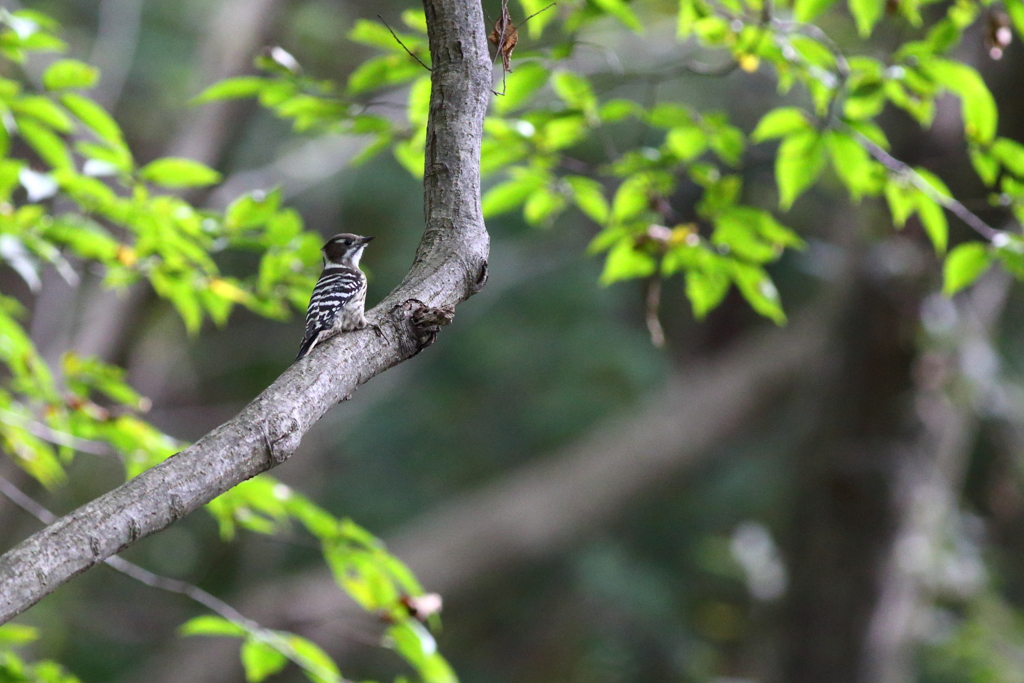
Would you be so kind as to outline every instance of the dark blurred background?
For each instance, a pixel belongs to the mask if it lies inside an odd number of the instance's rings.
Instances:
[[[668,347],[654,348],[645,327],[644,283],[599,286],[600,261],[584,252],[597,227],[575,212],[545,230],[529,228],[515,212],[492,220],[491,280],[428,351],[374,380],[324,418],[276,475],[340,517],[348,515],[378,535],[446,600],[439,645],[464,681],[486,683],[651,681],[820,683],[924,681],[938,683],[1024,681],[1024,499],[1021,486],[1024,306],[1021,288],[995,272],[953,301],[939,296],[941,266],[915,220],[896,233],[881,202],[852,205],[836,180],[828,177],[780,219],[809,240],[808,251],[788,254],[772,271],[791,321],[777,330],[734,293],[703,322],[694,322],[679,279],[664,283],[661,314]],[[386,153],[355,169],[347,163],[364,142],[340,137],[304,139],[252,102],[191,108],[186,101],[218,78],[252,72],[251,59],[265,45],[282,45],[314,76],[343,81],[373,51],[344,39],[356,18],[382,16],[395,26],[410,3],[387,0],[46,0],[24,3],[61,21],[71,56],[96,63],[104,74],[97,98],[114,111],[141,163],[172,153],[203,160],[226,174],[225,185],[195,201],[219,208],[243,191],[280,185],[311,228],[326,236],[345,230],[377,236],[365,257],[371,305],[398,284],[410,263],[422,229],[422,186]],[[88,279],[74,290],[52,273],[34,301],[9,277],[3,281],[32,308],[32,335],[50,359],[71,347],[126,366],[133,385],[153,400],[152,422],[176,438],[192,441],[237,412],[290,363],[301,335],[301,320],[280,324],[238,310],[224,329],[209,327],[190,339],[174,311],[142,286],[114,295]],[[371,646],[375,626],[358,617],[335,587],[312,540],[296,533],[220,542],[212,518],[199,512],[125,553],[150,570],[197,583],[264,625],[306,633],[338,658],[347,679],[390,679],[400,671],[396,658]],[[55,592],[24,618],[46,629],[38,654],[60,660],[84,681],[211,683],[244,679],[235,641],[176,637],[175,629],[200,608],[99,567]],[[595,24],[567,66],[594,75],[602,96],[682,102],[703,111],[723,108],[744,131],[781,100],[771,73],[679,77],[653,85],[629,76],[695,57],[673,38],[675,2],[636,2],[649,32],[637,38],[609,21]],[[881,118],[897,157],[937,172],[959,198],[994,225],[1006,227],[966,160],[956,99],[945,98],[929,132],[892,110]],[[1020,139],[1022,50],[1014,41],[999,62],[986,54],[981,21],[955,53],[981,70],[999,102],[1001,135]],[[66,512],[118,484],[124,473],[117,461],[85,455],[77,458],[67,487],[49,494],[18,481],[57,513]],[[905,29],[883,23],[870,44],[858,43],[850,19],[841,12],[820,22],[845,48],[880,55],[907,36]],[[762,146],[747,151],[744,178],[749,202],[771,208],[775,201],[771,152]],[[38,527],[10,503],[0,500],[0,539],[8,547]],[[611,132],[632,144],[639,131],[624,124]],[[537,44],[522,37],[519,49],[544,49],[554,30]],[[383,101],[378,112],[402,118],[404,112]],[[953,244],[971,236],[951,221]],[[687,208],[697,198],[679,195],[672,204]],[[255,264],[223,263],[242,272]],[[492,20],[500,5],[484,2]]]

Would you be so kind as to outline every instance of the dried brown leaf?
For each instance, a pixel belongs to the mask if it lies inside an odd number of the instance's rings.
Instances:
[[[511,62],[511,55],[518,41],[518,30],[512,23],[510,14],[507,8],[507,3],[503,2],[501,14],[488,38],[489,42],[495,45],[498,53],[502,58],[504,70],[512,73]]]

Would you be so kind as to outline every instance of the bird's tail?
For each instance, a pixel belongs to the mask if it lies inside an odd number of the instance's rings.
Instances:
[[[315,333],[305,337],[302,342],[299,350],[294,362],[296,362],[306,356],[313,349],[320,337],[319,333]]]

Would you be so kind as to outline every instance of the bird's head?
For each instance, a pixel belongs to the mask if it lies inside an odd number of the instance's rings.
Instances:
[[[325,265],[333,265],[353,267],[357,268],[364,248],[373,238],[360,236],[348,233],[343,233],[334,236],[328,240],[322,249]]]

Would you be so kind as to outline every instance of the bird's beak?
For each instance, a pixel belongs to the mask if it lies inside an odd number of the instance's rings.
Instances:
[[[367,236],[362,238],[362,244],[366,244],[373,240],[375,238],[372,236]]]

